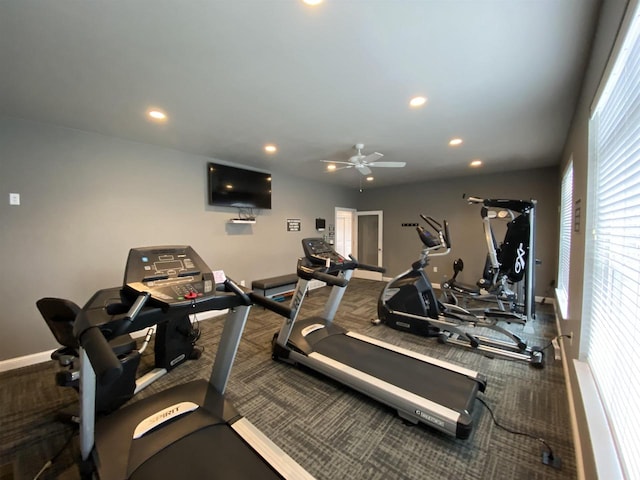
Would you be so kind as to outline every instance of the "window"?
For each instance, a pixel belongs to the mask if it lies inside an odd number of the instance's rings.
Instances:
[[[572,231],[573,189],[573,162],[571,159],[562,178],[561,193],[560,222],[560,243],[559,248],[558,279],[557,296],[558,302],[563,318],[568,318],[568,312],[569,275],[570,265],[570,258]]]
[[[585,270],[584,321],[586,327],[582,354],[591,368],[612,432],[623,470],[628,478],[640,478],[640,457],[637,453],[637,447],[640,443],[640,416],[637,411],[637,400],[640,395],[640,357],[637,346],[640,329],[640,34],[638,1],[631,1],[623,32],[627,32],[615,47],[617,52],[610,73],[606,76],[590,119],[589,132],[590,144],[588,208],[588,232]]]

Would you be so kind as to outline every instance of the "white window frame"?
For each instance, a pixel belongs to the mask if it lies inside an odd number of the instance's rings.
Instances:
[[[595,99],[589,124],[589,181],[587,201],[587,230],[585,259],[581,355],[593,376],[612,437],[624,478],[640,478],[640,458],[637,454],[637,446],[640,442],[640,417],[637,412],[637,399],[640,394],[640,357],[637,352],[637,335],[640,331],[640,190],[640,10],[638,0],[631,0],[611,58]]]
[[[558,271],[558,281],[556,291],[556,296],[563,320],[569,318],[569,281],[570,269],[571,249],[573,226],[573,157],[571,157],[562,177],[561,192],[559,240]]]

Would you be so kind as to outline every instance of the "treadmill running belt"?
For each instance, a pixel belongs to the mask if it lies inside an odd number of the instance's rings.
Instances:
[[[314,351],[410,392],[459,412],[466,411],[471,413],[478,388],[478,382],[464,375],[387,349],[343,334],[327,336],[316,342],[310,339],[313,344]]]
[[[227,424],[210,426],[202,429],[171,444],[162,451],[162,455],[154,455],[137,469],[131,476],[131,480],[142,479],[181,478],[222,479],[244,478],[263,479],[282,479],[266,462],[264,462]]]

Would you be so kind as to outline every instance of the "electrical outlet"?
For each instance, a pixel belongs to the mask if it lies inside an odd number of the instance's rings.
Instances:
[[[436,273],[438,272],[438,267],[436,266],[433,267],[433,272]]]
[[[18,193],[10,193],[9,196],[9,204],[12,205],[20,205],[20,194]]]

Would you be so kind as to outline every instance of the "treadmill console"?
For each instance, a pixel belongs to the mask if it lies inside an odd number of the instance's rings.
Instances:
[[[321,238],[309,238],[303,239],[302,244],[306,258],[313,264],[327,266],[334,265],[339,266],[348,263],[353,263],[351,260],[344,257],[335,251],[331,245]]]
[[[126,266],[124,281],[124,294],[135,297],[147,291],[150,295],[149,302],[164,309],[171,306],[192,305],[210,298],[215,295],[215,285],[213,273],[199,255],[189,246],[164,246],[154,247],[135,248],[130,250]]]

